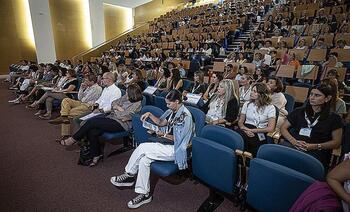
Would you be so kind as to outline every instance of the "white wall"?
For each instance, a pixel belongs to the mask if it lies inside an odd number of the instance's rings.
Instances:
[[[103,4],[103,0],[89,0],[90,16],[91,23],[92,41],[92,47],[96,47],[97,46],[105,41],[105,28],[104,15]]]
[[[49,0],[28,0],[30,9],[33,28],[35,43],[38,63],[53,63],[56,59],[56,55],[54,39],[52,27],[51,22],[51,18],[49,6]]]

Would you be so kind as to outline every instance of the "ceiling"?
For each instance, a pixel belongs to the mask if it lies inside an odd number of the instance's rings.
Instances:
[[[110,4],[123,7],[134,8],[141,5],[152,1],[153,0],[103,0],[104,3]]]

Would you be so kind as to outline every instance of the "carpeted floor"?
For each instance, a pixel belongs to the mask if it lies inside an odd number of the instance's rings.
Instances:
[[[35,111],[27,109],[22,105],[10,105],[7,101],[15,96],[12,91],[7,90],[7,84],[0,81],[0,139],[1,143],[0,156],[0,205],[1,211],[92,211],[128,211],[126,204],[135,194],[132,189],[118,190],[109,181],[111,176],[122,173],[131,152],[126,153],[108,158],[96,167],[90,168],[77,165],[78,153],[67,150],[54,141],[60,135],[60,127],[51,125],[33,115]],[[208,194],[207,188],[200,184],[196,184],[188,180],[178,185],[173,185],[160,179],[156,185],[153,202],[144,206],[137,211],[195,211],[206,198]],[[225,200],[216,211],[231,211],[235,210],[231,202]]]

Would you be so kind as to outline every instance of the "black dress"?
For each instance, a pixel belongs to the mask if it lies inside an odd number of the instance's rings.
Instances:
[[[332,131],[343,127],[343,123],[341,117],[335,113],[331,112],[327,117],[323,119],[319,119],[318,123],[313,127],[311,133],[310,137],[304,136],[299,134],[301,128],[308,128],[307,122],[305,119],[305,107],[296,109],[287,116],[287,118],[291,125],[289,129],[290,134],[297,140],[301,140],[310,143],[315,144],[327,142],[332,140]],[[328,150],[322,149],[324,150],[312,150],[305,152],[314,157],[320,161],[324,166],[327,170],[330,160],[332,150]],[[313,123],[317,118],[320,114],[316,114],[314,118],[310,119],[310,122]]]

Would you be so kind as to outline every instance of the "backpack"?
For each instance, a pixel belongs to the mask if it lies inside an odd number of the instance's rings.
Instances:
[[[92,157],[90,153],[90,148],[88,144],[85,143],[80,146],[80,152],[79,156],[78,165],[87,166],[89,166],[92,162]]]

